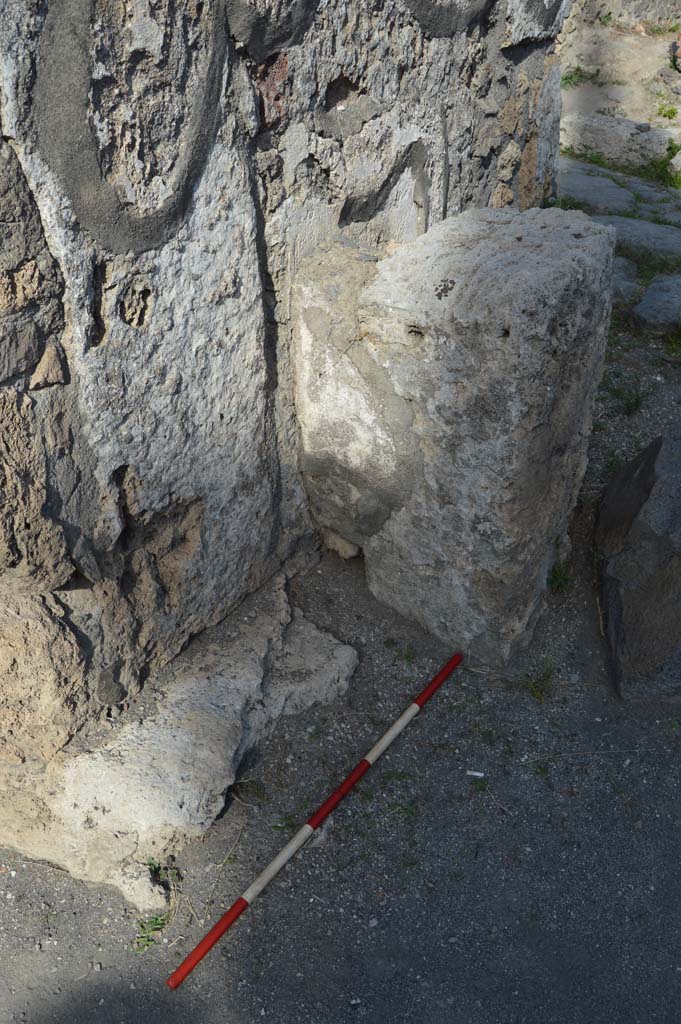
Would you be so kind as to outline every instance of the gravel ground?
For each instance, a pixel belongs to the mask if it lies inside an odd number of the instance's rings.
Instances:
[[[366,588],[361,560],[344,563],[330,555],[292,585],[292,598],[315,624],[356,647],[362,658],[346,702],[282,721],[270,742],[246,765],[222,816],[205,840],[186,847],[175,867],[182,877],[169,924],[153,933],[114,891],[81,884],[55,868],[0,850],[0,1023],[5,1024],[252,1024],[263,1019],[283,1024],[631,1024],[678,1024],[681,1015],[681,893],[679,884],[681,703],[671,700],[621,703],[611,690],[596,598],[592,526],[597,496],[620,462],[632,456],[681,414],[681,361],[663,340],[648,336],[619,311],[613,330],[606,374],[599,393],[590,462],[573,528],[573,553],[562,575],[572,577],[563,591],[551,595],[527,653],[496,676],[468,661],[307,847],[175,994],[166,989],[164,979],[453,651],[372,599]],[[134,950],[145,930],[152,935],[146,952]]]
[[[59,870],[5,852],[0,857],[1,1021],[124,1024],[172,1022],[244,1024],[265,1018],[286,1024],[368,1021],[389,1024],[570,1024],[678,1022],[681,997],[681,891],[678,884],[680,818],[678,765],[681,748],[681,707],[674,703],[620,703],[610,691],[591,580],[587,514],[578,515],[571,571],[576,577],[564,594],[552,596],[527,655],[508,676],[493,678],[470,665],[453,679],[334,816],[317,844],[307,848],[175,994],[165,989],[164,978],[335,784],[451,652],[373,600],[364,587],[362,564],[325,557],[318,569],[294,581],[294,597],[315,622],[358,647],[362,659],[346,703],[282,722],[270,743],[247,766],[224,815],[205,840],[186,849],[178,861],[182,889],[174,918],[144,954],[132,949],[141,927],[117,893],[75,882]]]

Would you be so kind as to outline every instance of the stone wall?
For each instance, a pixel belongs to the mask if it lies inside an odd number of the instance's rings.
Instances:
[[[679,22],[680,14],[678,3],[674,0],[573,0],[569,21],[571,26],[582,23],[591,24],[602,18],[628,26],[632,26],[642,22],[665,25]]]
[[[354,0],[220,0],[174,4],[165,0],[5,0],[0,9],[0,372],[0,452],[4,495],[0,513],[0,757],[15,762],[53,757],[88,719],[137,691],[147,676],[264,582],[311,533],[296,464],[296,431],[289,360],[289,283],[300,261],[323,239],[378,244],[412,240],[440,220],[470,206],[536,206],[552,189],[558,129],[559,71],[553,49],[565,6],[526,2],[391,0],[365,5]]]

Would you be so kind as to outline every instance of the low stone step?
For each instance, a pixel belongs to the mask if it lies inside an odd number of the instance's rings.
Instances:
[[[672,260],[678,259],[681,264],[681,229],[670,225],[660,224],[641,219],[614,215],[598,215],[593,218],[596,222],[615,227],[617,234],[617,244],[631,250],[641,250],[657,257],[662,257]]]
[[[601,114],[570,113],[564,116],[561,122],[560,137],[561,146],[577,154],[597,153],[613,165],[636,167],[646,165],[655,160],[663,159],[667,154],[670,141],[675,141],[666,129],[653,127],[649,124]]]

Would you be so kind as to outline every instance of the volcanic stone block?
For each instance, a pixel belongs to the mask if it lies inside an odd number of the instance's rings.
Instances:
[[[296,398],[300,430],[300,465],[314,517],[320,526],[363,548],[369,585],[377,597],[446,640],[491,662],[508,656],[515,642],[526,638],[540,607],[549,568],[564,537],[584,471],[594,395],[601,374],[609,317],[614,233],[577,214],[555,210],[509,211],[476,210],[445,221],[411,243],[379,249],[335,245],[301,264],[294,293]]]
[[[602,574],[602,590],[608,642],[615,685],[622,696],[644,696],[656,694],[681,694],[681,430],[654,440],[636,459],[624,467],[605,492],[599,512],[596,541],[605,558]]]

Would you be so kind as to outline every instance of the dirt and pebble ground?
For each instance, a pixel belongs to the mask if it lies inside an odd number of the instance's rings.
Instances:
[[[608,367],[636,380],[644,396],[640,408],[628,413],[605,379],[600,393],[591,464],[575,519],[572,557],[553,579],[566,588],[551,595],[527,655],[496,676],[469,662],[337,812],[319,840],[307,847],[176,994],[165,989],[165,977],[447,657],[452,651],[373,600],[365,587],[361,560],[344,563],[330,555],[292,586],[294,599],[315,623],[358,648],[362,660],[345,703],[281,722],[273,738],[245,767],[223,815],[204,842],[188,847],[177,861],[181,887],[172,921],[157,933],[113,892],[74,881],[63,872],[4,851],[0,855],[0,1021],[36,1024],[245,1024],[267,1019],[283,1024],[470,1024],[677,1024],[681,1002],[681,889],[679,879],[681,704],[671,701],[621,703],[610,688],[595,593],[591,526],[595,497],[616,458],[626,457],[654,436],[674,399],[681,371],[677,364],[658,365],[658,351],[638,339],[636,349],[613,344]]]

